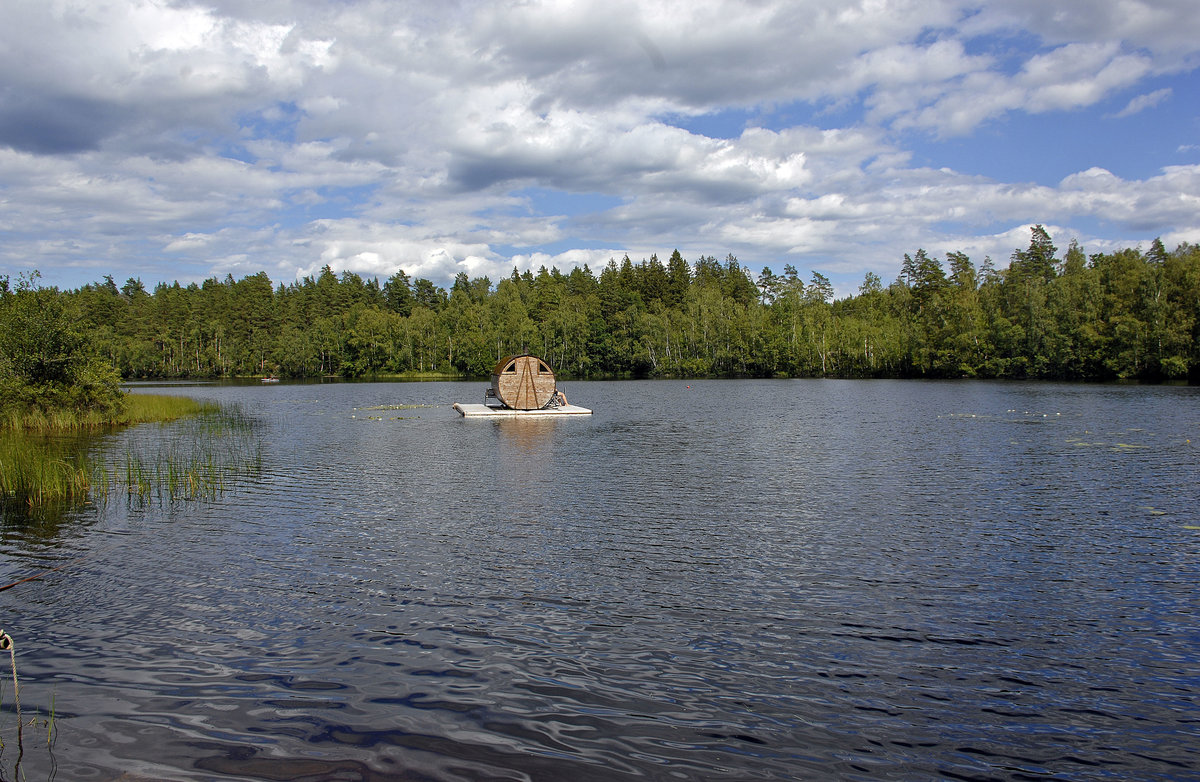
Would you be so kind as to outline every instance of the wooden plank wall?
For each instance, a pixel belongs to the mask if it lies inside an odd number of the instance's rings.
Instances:
[[[547,403],[556,390],[556,384],[554,374],[544,362],[533,356],[519,356],[510,361],[492,381],[501,402],[513,409],[526,410],[539,409]]]

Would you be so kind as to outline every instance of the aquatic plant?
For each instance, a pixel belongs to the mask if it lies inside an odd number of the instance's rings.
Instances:
[[[25,409],[9,406],[0,411],[0,431],[54,433],[94,430],[152,422],[167,422],[186,417],[216,412],[217,404],[180,396],[141,394],[125,394],[123,404],[116,410],[102,410],[78,408],[65,408],[47,409],[39,407]]]
[[[428,404],[392,404],[390,405],[379,405],[364,407],[356,407],[355,410],[368,411],[378,411],[405,410],[437,407],[440,405]]]
[[[38,504],[55,500],[79,500],[85,498],[94,482],[96,469],[83,453],[64,454],[47,439],[20,435],[0,434],[0,499],[16,499],[29,504]]]
[[[129,498],[144,502],[152,498],[167,502],[196,499],[213,499],[223,493],[237,476],[258,475],[262,467],[261,447],[255,434],[255,423],[238,408],[220,408],[215,412],[180,421],[169,437],[149,439],[126,451],[122,469],[114,470],[110,479],[110,486],[123,488]]]
[[[176,421],[177,431],[166,437],[134,437],[123,455],[111,461],[112,456],[92,449],[89,437],[65,438],[25,432],[0,432],[0,503],[36,508],[59,502],[105,501],[114,490],[143,502],[153,497],[166,501],[216,497],[225,490],[232,474],[258,473],[263,459],[254,434],[254,422],[238,408],[223,408],[211,403],[174,404],[175,397],[151,397],[149,404],[131,405],[131,414],[140,420],[164,422],[169,414],[177,418],[191,411],[191,417]]]

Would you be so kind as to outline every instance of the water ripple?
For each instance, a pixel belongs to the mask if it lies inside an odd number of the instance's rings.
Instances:
[[[85,508],[48,526],[4,523],[0,561],[6,577],[67,561],[70,568],[4,593],[5,627],[19,639],[23,707],[57,712],[55,745],[24,754],[24,774],[58,779],[311,780],[1187,779],[1200,772],[1196,748],[1197,612],[1197,454],[1181,441],[1200,442],[1193,389],[1052,385],[734,381],[572,384],[571,395],[598,410],[591,419],[503,423],[460,420],[444,404],[478,395],[475,384],[355,384],[274,388],[204,386],[216,398],[239,402],[262,422],[262,468],[214,500],[171,506]],[[403,420],[360,420],[356,407],[435,404],[405,411]]]

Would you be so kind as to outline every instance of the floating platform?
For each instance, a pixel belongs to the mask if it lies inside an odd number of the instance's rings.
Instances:
[[[569,404],[551,408],[524,410],[488,406],[484,404],[466,403],[455,403],[451,407],[464,417],[520,418],[581,415],[591,415],[593,410]]]

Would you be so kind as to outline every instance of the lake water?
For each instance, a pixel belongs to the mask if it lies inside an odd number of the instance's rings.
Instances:
[[[0,563],[3,584],[60,564],[61,570],[0,593],[2,625],[16,641],[23,715],[54,713],[54,740],[43,726],[25,729],[18,757],[10,677],[2,695],[0,777],[36,780],[925,780],[929,779],[1190,780],[1200,775],[1200,401],[1198,388],[956,382],[795,380],[575,382],[561,384],[573,403],[595,409],[592,417],[529,421],[463,420],[448,405],[481,401],[486,383],[177,386],[165,391],[239,404],[256,420],[262,467],[230,483],[216,500],[129,502],[118,496],[47,523],[6,517]],[[150,426],[113,435],[97,447],[118,455],[148,440],[186,436],[187,428]]]

